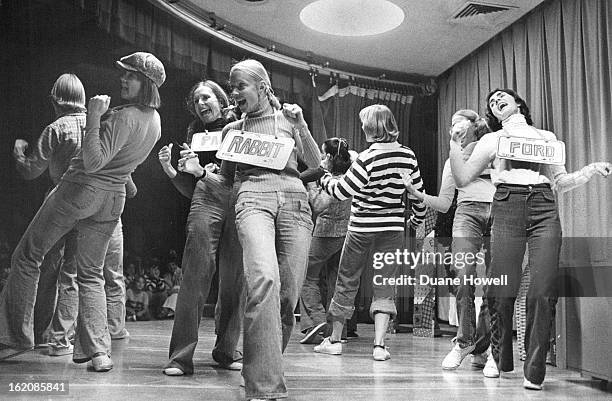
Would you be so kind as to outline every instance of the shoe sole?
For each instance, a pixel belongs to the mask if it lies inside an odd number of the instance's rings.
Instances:
[[[380,359],[382,358],[372,358],[376,361],[386,361],[392,358],[389,357],[391,356]]]
[[[342,353],[341,351],[337,352],[333,352],[317,350],[314,350],[314,352],[322,354],[333,355],[341,355]]]
[[[461,365],[458,365],[454,367],[448,367],[442,366],[442,369],[445,370],[449,371],[453,370],[457,370],[460,366]]]
[[[93,367],[92,365],[92,369],[96,372],[107,372],[113,369],[113,365],[109,365],[111,366]]]
[[[325,326],[327,324],[325,323],[320,323],[312,328],[299,342],[302,344],[306,344],[313,337],[317,335],[321,328]]]
[[[233,371],[238,371],[242,370],[244,364],[235,362],[228,365],[219,364],[218,366],[223,369]]]

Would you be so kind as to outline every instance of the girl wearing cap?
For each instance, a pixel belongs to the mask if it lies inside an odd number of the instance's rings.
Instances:
[[[273,399],[287,397],[287,391],[283,375],[282,353],[286,347],[295,322],[293,313],[298,300],[307,264],[307,258],[313,224],[306,191],[299,177],[297,167],[299,159],[309,168],[316,168],[320,162],[319,150],[309,131],[299,106],[286,104],[282,107],[273,93],[269,76],[262,64],[255,60],[244,60],[233,66],[230,72],[231,94],[242,112],[243,119],[226,125],[224,135],[230,130],[248,131],[272,137],[292,138],[295,143],[285,167],[281,171],[244,164],[222,163],[222,173],[229,179],[235,178],[239,187],[235,210],[238,235],[243,251],[243,260],[247,298],[245,308],[243,346],[244,350],[243,371],[247,399]]]
[[[453,221],[452,250],[455,255],[477,255],[484,243],[485,249],[489,250],[490,222],[490,210],[495,188],[491,182],[489,169],[485,169],[474,181],[463,187],[458,188],[454,180],[449,159],[444,164],[439,196],[428,195],[415,189],[411,182],[410,177],[404,176],[404,182],[409,193],[430,207],[443,213],[447,212],[453,200],[456,188],[458,190],[457,207]],[[468,354],[472,354],[472,365],[481,368],[486,364],[487,352],[490,342],[490,321],[485,297],[480,310],[477,327],[476,322],[476,312],[474,302],[474,286],[469,284],[461,284],[455,290],[459,323],[457,335],[453,340],[454,346],[442,362],[442,368],[448,370],[457,369]],[[460,132],[466,132],[461,143],[464,158],[468,158],[477,141],[490,130],[485,122],[474,110],[464,109],[456,112],[452,117],[450,135]],[[463,283],[463,276],[476,276],[476,263],[465,263],[463,259],[456,259],[455,270]]]
[[[156,110],[160,104],[158,88],[165,80],[164,68],[160,61],[150,53],[135,53],[121,59],[117,64],[125,71],[121,78],[121,97],[130,103],[107,112],[111,98],[104,95],[94,96],[89,102],[81,153],[70,161],[70,165],[57,186],[48,196],[23,235],[12,256],[11,271],[7,285],[0,298],[0,358],[8,357],[33,348],[32,315],[40,266],[45,255],[57,241],[72,229],[77,230],[77,280],[79,287],[79,311],[76,328],[73,361],[77,363],[92,361],[94,371],[107,371],[112,369],[110,336],[107,321],[107,309],[104,288],[103,266],[106,250],[124,207],[126,180],[138,165],[143,162],[161,135],[161,121]]]
[[[569,175],[563,165],[546,164],[528,161],[518,161],[500,157],[497,153],[499,137],[505,136],[537,140],[556,141],[555,133],[534,128],[528,107],[523,99],[510,89],[495,89],[487,96],[486,117],[489,126],[494,132],[484,135],[477,144],[468,160],[464,161],[461,149],[461,132],[454,133],[450,145],[450,158],[452,173],[459,188],[473,182],[493,162],[491,177],[496,189],[492,205],[492,256],[489,277],[498,278],[507,275],[507,286],[489,286],[486,293],[491,319],[491,346],[492,350],[483,372],[488,377],[499,377],[499,371],[513,371],[512,336],[512,319],[514,300],[520,284],[521,269],[526,243],[529,247],[530,282],[527,298],[526,345],[527,354],[524,366],[524,388],[541,391],[546,369],[546,355],[549,343],[551,303],[556,301],[556,279],[561,241],[561,229],[555,195],[575,188],[586,183],[596,174],[606,177],[612,172],[612,164],[605,162],[593,163]]]
[[[239,340],[242,320],[242,285],[243,281],[242,258],[235,227],[235,218],[233,208],[235,200],[230,183],[221,176],[207,171],[202,167],[215,160],[213,152],[192,152],[185,150],[181,153],[187,157],[193,155],[189,162],[179,166],[179,172],[170,164],[172,143],[159,151],[159,160],[164,171],[181,194],[192,199],[187,224],[187,235],[182,262],[183,280],[178,296],[169,351],[169,361],[163,371],[166,375],[177,376],[194,373],[193,356],[198,340],[198,328],[215,270],[217,251],[220,247],[219,274],[219,294],[215,316],[217,340],[213,352],[213,357],[222,367],[240,371],[242,355],[236,349]],[[186,143],[190,143],[194,133],[209,131],[219,131],[229,122],[235,120],[235,113],[227,111],[229,100],[222,88],[213,80],[199,81],[191,88],[186,99],[187,110],[195,117],[187,130]]]
[[[334,294],[327,312],[327,319],[332,325],[332,334],[313,348],[315,352],[340,356],[342,352],[341,336],[345,321],[351,318],[354,311],[354,302],[363,269],[370,265],[376,270],[375,277],[389,278],[394,276],[398,263],[393,263],[377,265],[376,256],[395,252],[404,248],[405,206],[401,200],[405,191],[401,174],[409,174],[415,187],[420,190],[422,185],[418,163],[413,151],[397,142],[399,131],[395,118],[387,106],[376,104],[362,109],[359,114],[367,142],[372,143],[369,148],[361,152],[348,171],[342,178],[335,178],[328,172],[321,180],[321,184],[328,194],[339,200],[344,200],[353,197],[348,230],[342,251]],[[387,283],[374,279],[373,296],[370,312],[375,324],[375,335],[372,355],[374,360],[383,361],[390,359],[390,353],[383,343],[390,319],[397,314],[395,303],[395,288]],[[410,224],[416,228],[423,220],[427,209],[421,202],[413,202],[412,207],[413,214],[410,218]]]

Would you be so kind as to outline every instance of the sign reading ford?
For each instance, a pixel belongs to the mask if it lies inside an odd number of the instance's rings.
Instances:
[[[548,141],[544,139],[536,138],[529,138],[509,136],[500,136],[498,140],[497,157],[506,159],[531,162],[544,164],[565,165],[565,144],[561,141]]]

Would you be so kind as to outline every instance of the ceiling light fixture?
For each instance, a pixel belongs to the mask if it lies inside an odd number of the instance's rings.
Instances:
[[[316,31],[328,34],[342,36],[367,36],[380,34],[391,30],[397,27],[403,22],[405,15],[402,9],[388,0],[317,0],[304,7],[300,13],[300,19],[306,26]]]

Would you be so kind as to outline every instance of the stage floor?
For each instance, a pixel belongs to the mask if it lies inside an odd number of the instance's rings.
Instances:
[[[600,390],[601,382],[582,377],[577,373],[548,366],[544,390],[537,392],[522,389],[522,363],[515,358],[515,370],[499,379],[485,379],[481,371],[473,370],[468,357],[457,371],[443,371],[439,365],[450,348],[450,337],[434,338],[417,338],[410,334],[389,334],[387,341],[392,357],[388,362],[377,362],[372,360],[373,325],[360,324],[357,329],[360,337],[345,344],[342,357],[317,354],[312,351],[312,345],[302,345],[297,342],[301,335],[295,332],[285,355],[285,373],[290,400],[310,401],[315,400],[385,401],[404,400],[526,400],[539,399],[562,400],[611,400],[611,393]],[[161,371],[167,357],[172,321],[128,322],[127,327],[131,334],[131,339],[112,341],[114,369],[106,373],[89,372],[84,364],[78,365],[71,362],[71,356],[49,357],[44,349],[38,349],[0,363],[0,399],[15,399],[152,400],[244,400],[244,389],[240,387],[240,372],[218,369],[210,355],[214,339],[214,320],[203,318],[200,330],[200,340],[195,357],[196,370],[194,376],[166,377]],[[60,396],[9,393],[9,383],[44,382],[52,380],[69,381],[69,394]]]

